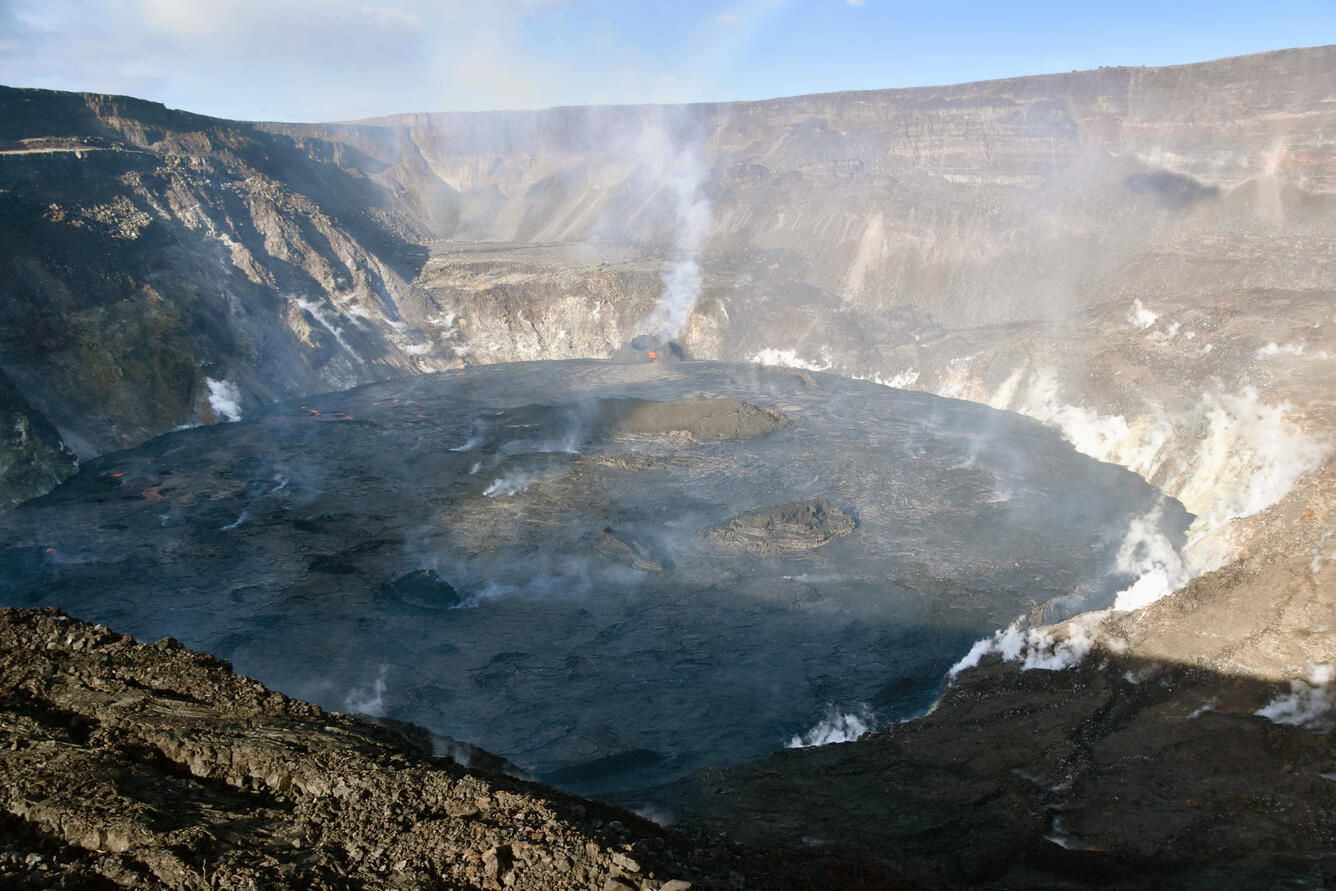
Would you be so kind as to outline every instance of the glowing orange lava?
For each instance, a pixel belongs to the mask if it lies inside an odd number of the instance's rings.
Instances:
[[[651,350],[646,352],[650,360],[653,361],[658,360],[659,356],[657,352]]]

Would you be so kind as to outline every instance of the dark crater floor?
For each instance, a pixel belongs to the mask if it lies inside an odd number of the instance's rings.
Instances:
[[[819,374],[715,363],[631,364],[572,361],[492,366],[384,383],[277,407],[253,420],[175,433],[86,464],[63,487],[0,518],[0,601],[13,606],[53,605],[146,639],[169,635],[234,662],[237,670],[330,708],[404,719],[498,753],[537,776],[590,795],[655,785],[696,768],[755,759],[840,714],[882,724],[919,712],[934,699],[945,669],[984,634],[1046,604],[1047,616],[1107,604],[1126,580],[1111,571],[1131,518],[1151,512],[1162,496],[1134,474],[1083,457],[1038,423],[971,404]],[[1171,501],[1163,529],[1179,541],[1189,516]]]

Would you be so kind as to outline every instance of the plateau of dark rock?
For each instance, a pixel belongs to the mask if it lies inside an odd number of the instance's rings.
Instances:
[[[668,437],[701,442],[743,441],[774,432],[787,422],[783,413],[774,409],[762,409],[736,398],[719,398],[656,402],[622,399],[610,399],[602,402],[595,428],[598,433],[619,437],[652,439]]]
[[[415,605],[439,609],[448,609],[458,607],[462,601],[460,594],[434,570],[426,569],[419,569],[404,574],[386,583],[383,589],[387,595]]]

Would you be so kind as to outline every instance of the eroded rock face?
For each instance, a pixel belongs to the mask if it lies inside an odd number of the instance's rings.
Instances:
[[[0,456],[0,508],[11,508],[26,499],[45,492],[73,473],[76,468],[74,456],[64,448],[59,435],[43,415],[33,409],[13,387],[6,376],[0,373]]]
[[[0,610],[0,839],[0,880],[17,887],[196,888],[249,886],[290,887],[630,888],[651,891],[720,886],[747,861],[718,848],[704,850],[632,814],[435,756],[426,734],[412,727],[403,733],[291,700],[231,671],[227,663],[187,650],[168,638],[151,645],[52,611]]]
[[[225,420],[278,398],[444,367],[411,347],[415,338],[402,319],[411,281],[425,256],[384,213],[380,190],[361,175],[297,151],[291,142],[244,125],[175,112],[135,99],[0,89],[0,262],[4,283],[0,300],[7,323],[0,330],[6,375],[18,392],[55,429],[70,450],[85,458],[179,427]]]

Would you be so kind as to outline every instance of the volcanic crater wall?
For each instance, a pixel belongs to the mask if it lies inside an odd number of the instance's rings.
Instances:
[[[338,125],[249,124],[211,119],[128,98],[0,89],[0,503],[8,506],[53,487],[85,459],[182,426],[242,419],[270,401],[467,364],[608,355],[644,329],[675,284],[692,298],[679,338],[692,356],[815,368],[1023,412],[1061,431],[1079,450],[1132,468],[1200,515],[1184,562],[1129,534],[1128,560],[1145,583],[1179,592],[1139,610],[1079,616],[1064,627],[1011,628],[975,645],[933,715],[847,745],[792,751],[730,774],[703,774],[700,796],[681,793],[682,817],[801,843],[835,863],[814,836],[875,852],[930,851],[931,877],[978,859],[970,880],[996,880],[997,862],[1030,850],[1012,886],[1034,888],[1034,868],[1067,864],[1079,881],[1108,880],[1100,851],[1154,873],[1204,862],[1203,884],[1219,885],[1232,855],[1263,863],[1229,878],[1242,888],[1300,871],[1303,885],[1330,885],[1330,835],[1331,591],[1336,590],[1336,461],[1332,461],[1336,193],[1336,46],[1159,69],[1113,69],[936,88],[827,95],[728,105],[411,116]],[[1025,660],[1082,666],[1058,675],[997,664],[1011,643]],[[986,823],[962,855],[960,826]],[[598,546],[646,561],[612,537]]]
[[[1328,77],[1336,52],[1322,47],[1163,69],[1113,69],[939,88],[832,95],[681,109],[571,109],[508,115],[419,115],[385,119],[354,127],[284,128],[285,133],[354,143],[408,175],[435,179],[458,195],[444,238],[418,282],[450,310],[442,346],[477,362],[601,352],[608,329],[589,330],[609,310],[606,300],[545,295],[547,283],[581,266],[591,275],[641,276],[637,294],[654,291],[645,265],[655,254],[618,253],[611,245],[669,245],[664,261],[673,258],[673,190],[690,164],[636,154],[636,131],[666,131],[677,145],[697,145],[708,169],[695,172],[712,212],[709,238],[701,245],[702,291],[681,335],[694,356],[800,365],[981,402],[1030,415],[1062,430],[1082,452],[1130,466],[1202,515],[1192,553],[1197,571],[1219,565],[1236,547],[1223,525],[1273,503],[1326,456],[1331,408],[1327,364],[1336,347],[1326,328],[1335,274],[1331,259],[1336,161],[1336,93]],[[479,313],[478,288],[505,302],[509,337]],[[473,249],[476,241],[545,243],[521,254]],[[597,255],[583,261],[573,242]]]
[[[468,363],[608,355],[643,327],[670,281],[686,281],[691,301],[680,337],[693,356],[821,368],[1024,412],[1062,430],[1080,450],[1134,468],[1204,517],[1195,549],[1201,568],[1218,564],[1236,545],[1218,534],[1231,517],[1257,512],[1323,460],[1332,419],[1330,306],[1336,285],[1336,48],[1324,46],[1161,69],[1117,68],[972,84],[671,108],[615,107],[484,114],[418,114],[344,125],[247,124],[203,118],[132,99],[23,90],[0,92],[0,185],[4,326],[5,496],[10,503],[48,487],[73,467],[68,453],[89,457],[178,426],[236,418],[261,402]]]

